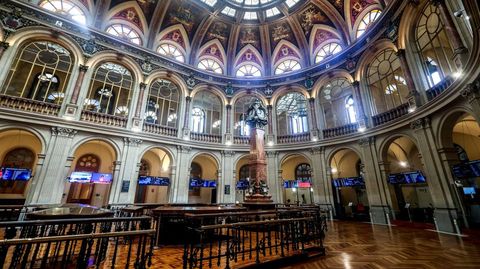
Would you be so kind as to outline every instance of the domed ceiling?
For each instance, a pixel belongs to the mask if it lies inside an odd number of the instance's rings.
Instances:
[[[58,3],[78,6],[85,15],[85,24],[106,32],[117,37],[158,52],[159,54],[204,70],[230,76],[244,77],[271,76],[298,70],[321,62],[354,43],[380,15],[385,8],[385,0],[198,0],[137,0],[133,1],[113,0],[109,1],[75,0],[49,0],[39,1],[39,5],[52,11],[77,19]]]

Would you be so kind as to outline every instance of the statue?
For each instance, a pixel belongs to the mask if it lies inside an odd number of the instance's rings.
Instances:
[[[267,111],[265,107],[259,99],[256,99],[252,105],[251,104],[249,108],[247,111],[246,123],[252,128],[262,129],[263,130],[265,126],[266,126],[268,121],[267,118]]]

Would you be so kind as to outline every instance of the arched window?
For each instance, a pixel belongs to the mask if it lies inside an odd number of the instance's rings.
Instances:
[[[113,24],[106,29],[106,32],[111,35],[115,36],[123,40],[139,45],[143,44],[142,43],[140,36],[135,30],[128,26],[123,24]]]
[[[416,41],[422,60],[422,65],[430,87],[432,87],[441,81],[445,77],[450,75],[456,71],[453,61],[453,50],[450,45],[448,36],[445,31],[438,7],[432,4],[428,4],[424,9],[417,23],[416,34]]]
[[[47,0],[40,3],[40,7],[41,7],[52,12],[60,14],[82,24],[86,24],[86,17],[84,13],[81,8],[71,1],[67,0]]]
[[[192,121],[192,131],[198,133],[214,134],[219,135],[221,134],[221,126],[222,110],[223,106],[218,96],[206,90],[198,92],[193,98]]]
[[[11,67],[4,87],[2,93],[7,95],[36,100],[38,101],[61,104],[65,96],[65,90],[71,74],[73,63],[73,58],[70,52],[66,49],[58,44],[47,41],[38,41],[27,44],[19,50]]]
[[[251,64],[247,64],[243,65],[237,69],[236,74],[237,77],[260,77],[261,75],[261,71],[255,66]]]
[[[205,129],[205,113],[202,108],[198,107],[194,107],[192,110],[192,131],[198,133],[203,133]]]
[[[34,152],[27,148],[16,148],[6,153],[4,158],[2,162],[2,167],[13,168],[18,168],[33,169],[35,162],[36,158]],[[0,181],[0,193],[5,194],[24,194],[28,181]]]
[[[326,82],[321,89],[320,94],[320,107],[323,109],[326,126],[326,128],[333,128],[345,125],[350,123],[349,119],[348,112],[345,108],[345,101],[348,97],[352,95],[352,84],[345,78],[341,77],[339,78],[335,78],[331,80]]]
[[[212,72],[219,74],[223,74],[223,70],[220,64],[216,61],[212,59],[204,59],[200,61],[197,66],[199,69],[207,71]]]
[[[295,71],[300,69],[301,67],[300,63],[298,61],[290,59],[286,60],[277,65],[277,66],[275,69],[275,75],[278,75],[286,73]]]
[[[311,182],[312,180],[312,172],[311,167],[310,165],[306,163],[302,163],[297,166],[295,170],[295,179],[304,182]]]
[[[78,159],[78,160],[75,167],[75,171],[90,172],[98,172],[100,168],[100,160],[97,155],[91,154],[86,154],[82,156]]]
[[[129,70],[122,66],[116,63],[106,62],[98,67],[94,72],[87,97],[84,103],[84,109],[100,113],[126,117],[129,112],[130,103],[132,96],[133,78]]]
[[[389,110],[395,108],[408,101],[407,98],[409,93],[399,59],[393,49],[386,49],[377,54],[373,60],[370,63],[367,70],[367,80],[374,106],[376,114],[378,114]]]
[[[285,135],[305,133],[309,131],[308,125],[307,106],[307,102],[306,98],[303,94],[296,92],[291,92],[283,96],[277,103],[276,112],[277,110],[277,123],[278,133],[281,135]]]
[[[145,117],[145,121],[148,123],[165,126],[173,127],[177,127],[177,115],[179,107],[179,90],[177,86],[173,83],[167,80],[159,79],[152,83],[149,92],[146,107]]]
[[[323,46],[317,53],[315,59],[315,63],[318,63],[322,61],[326,58],[338,53],[342,51],[342,47],[338,43],[334,42],[332,42]]]
[[[234,113],[234,129],[235,135],[240,136],[250,136],[250,127],[246,122],[246,114],[249,107],[254,101],[258,99],[257,97],[247,95],[240,98],[235,102]]]
[[[375,9],[370,11],[366,14],[365,15],[360,22],[356,33],[356,37],[358,38],[364,34],[373,23],[374,22],[379,18],[382,12],[378,9]]]
[[[349,96],[346,100],[345,105],[347,113],[349,123],[355,123],[357,122],[355,108],[354,106],[355,104],[354,100],[352,96]]]
[[[160,54],[168,57],[180,62],[185,62],[185,56],[178,47],[175,46],[171,44],[162,44],[158,47],[157,52]]]
[[[239,172],[239,176],[238,179],[244,180],[248,178],[249,178],[249,165],[244,165],[240,168]]]

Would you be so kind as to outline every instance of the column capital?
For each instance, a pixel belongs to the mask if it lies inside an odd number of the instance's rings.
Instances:
[[[360,85],[359,81],[356,81],[356,80],[352,82],[352,86],[355,87],[359,87]]]
[[[147,86],[147,84],[143,82],[140,83],[140,88],[141,90],[145,90]]]
[[[226,157],[231,157],[235,155],[235,151],[229,150],[225,150],[221,151],[221,154]]]
[[[190,102],[192,99],[193,98],[189,96],[185,96],[187,97],[185,98],[187,102]]]
[[[428,117],[424,117],[416,120],[410,123],[410,128],[414,130],[416,130],[425,129],[430,127],[430,120]]]
[[[178,145],[176,146],[178,151],[182,153],[188,153],[193,149],[190,146]]]
[[[317,155],[322,153],[323,151],[324,153],[324,147],[320,146],[317,146],[310,149],[310,150],[313,155]]]
[[[233,107],[232,106],[231,104],[227,104],[226,107],[227,110],[229,110]]]
[[[11,45],[7,42],[1,41],[0,43],[0,47],[4,49],[5,50],[9,48],[10,46]]]
[[[315,97],[310,97],[309,100],[310,103],[314,103],[315,101]]]
[[[142,142],[143,144],[143,140],[135,138],[134,138],[127,137],[123,138],[124,142],[126,145],[134,147],[138,147]]]
[[[266,155],[266,157],[270,158],[274,158],[278,156],[280,154],[276,151],[265,151]]]
[[[368,147],[372,145],[375,141],[375,137],[373,136],[371,137],[365,137],[358,140],[359,145],[362,147]]]
[[[76,130],[71,128],[57,127],[53,127],[52,126],[51,131],[52,136],[55,136],[72,138],[79,132]]]
[[[476,79],[473,83],[468,84],[465,88],[460,91],[461,96],[471,102],[476,99],[480,98],[480,79]]]
[[[79,71],[82,72],[86,72],[88,70],[89,66],[88,66],[81,64],[79,66]]]

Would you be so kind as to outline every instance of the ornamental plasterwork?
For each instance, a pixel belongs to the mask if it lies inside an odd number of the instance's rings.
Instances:
[[[51,130],[52,135],[54,136],[58,136],[72,138],[79,132],[76,130],[71,128],[57,127],[52,127]]]

